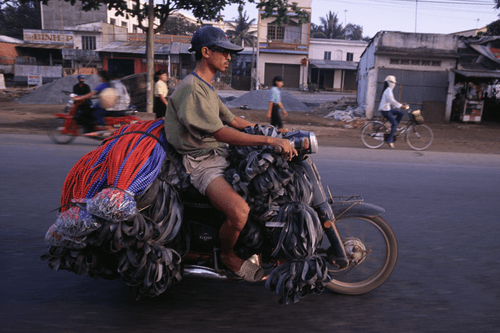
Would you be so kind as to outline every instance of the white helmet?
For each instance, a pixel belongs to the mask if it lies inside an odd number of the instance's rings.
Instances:
[[[396,77],[392,75],[388,75],[385,79],[384,81],[389,82],[396,83]]]

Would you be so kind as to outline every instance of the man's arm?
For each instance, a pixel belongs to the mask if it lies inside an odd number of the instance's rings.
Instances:
[[[255,123],[252,123],[244,119],[239,117],[235,117],[233,121],[227,125],[234,128],[240,130],[244,129],[246,127],[251,126],[251,127],[255,126]]]
[[[224,127],[219,130],[213,134],[217,141],[226,143],[237,146],[256,146],[260,145],[279,146],[282,148],[282,154],[288,157],[289,161],[290,160],[299,153],[292,147],[291,143],[287,140],[273,137],[258,135],[251,135],[246,133],[240,132],[228,127]],[[240,119],[251,125],[248,126],[253,126],[252,124],[240,118]],[[231,125],[235,122],[233,121],[230,125]]]

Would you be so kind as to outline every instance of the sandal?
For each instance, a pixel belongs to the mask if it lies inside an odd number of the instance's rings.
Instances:
[[[242,265],[239,271],[234,273],[236,274],[235,275],[244,279],[245,281],[250,282],[258,282],[262,280],[264,278],[265,272],[260,266],[256,264],[249,260],[246,260]]]

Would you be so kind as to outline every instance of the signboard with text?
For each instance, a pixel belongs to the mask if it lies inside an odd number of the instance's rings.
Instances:
[[[71,31],[61,31],[39,30],[33,30],[23,29],[23,38],[25,42],[38,43],[49,44],[53,44],[74,45],[74,33]]]
[[[29,74],[28,77],[28,85],[32,85],[41,86],[42,84],[42,78],[41,74]]]

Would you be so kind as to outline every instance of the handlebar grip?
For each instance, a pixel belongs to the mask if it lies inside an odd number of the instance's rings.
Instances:
[[[276,146],[274,147],[273,148],[274,152],[277,154],[281,154],[283,150],[281,146]]]

